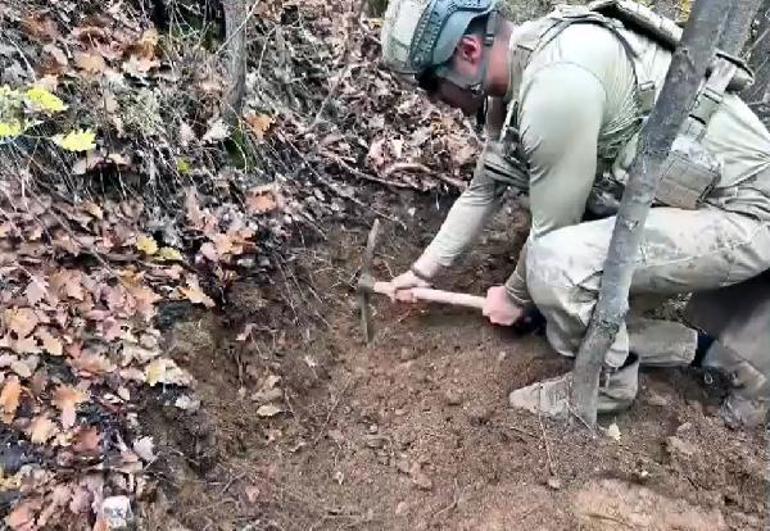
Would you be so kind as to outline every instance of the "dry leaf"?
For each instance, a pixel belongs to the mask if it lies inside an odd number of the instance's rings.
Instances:
[[[258,187],[250,191],[245,200],[248,211],[253,214],[262,214],[270,212],[276,209],[279,205],[275,192],[272,186],[266,187]]]
[[[245,326],[243,331],[236,337],[236,341],[242,342],[247,340],[251,334],[256,325],[253,323],[249,323],[245,325]]]
[[[233,239],[233,235],[226,233],[219,233],[214,235],[213,235],[212,239],[214,243],[217,253],[220,256],[233,253],[235,249]]]
[[[140,78],[144,77],[152,69],[160,67],[160,63],[158,60],[135,56],[131,55],[129,59],[122,64],[122,70],[128,74],[135,77]]]
[[[40,348],[34,336],[30,336],[15,341],[12,345],[12,350],[19,354],[35,354],[40,353]]]
[[[48,285],[44,280],[31,275],[31,279],[25,291],[25,295],[29,304],[33,306],[36,305],[43,300],[48,298],[48,293],[47,289]]]
[[[38,324],[39,321],[34,311],[30,308],[16,308],[12,309],[6,309],[4,313],[4,321],[7,329],[14,332],[20,339],[29,336]]]
[[[93,74],[103,73],[107,66],[102,56],[95,53],[88,53],[76,52],[74,57],[77,67],[86,72]]]
[[[264,114],[252,114],[246,116],[245,120],[251,130],[257,138],[259,140],[263,140],[267,132],[275,121],[271,116]]]
[[[179,140],[182,147],[188,147],[190,143],[194,141],[196,138],[195,134],[191,126],[185,122],[182,122],[179,128]]]
[[[20,377],[25,379],[32,377],[33,371],[28,364],[20,360],[16,360],[11,363],[10,369]]]
[[[44,444],[59,431],[58,430],[54,422],[50,420],[47,416],[41,415],[33,419],[27,431],[27,435],[30,437],[30,441],[35,444]]]
[[[205,144],[211,144],[223,140],[229,136],[229,130],[223,119],[218,119],[213,122],[209,129],[204,135],[201,141]]]
[[[76,388],[66,385],[62,385],[56,390],[52,404],[61,411],[61,424],[66,429],[70,428],[75,425],[76,417],[76,409],[78,405],[88,400],[88,395],[84,392]]]
[[[151,436],[147,436],[142,438],[135,441],[132,446],[134,451],[141,459],[147,463],[153,462],[156,458],[153,451],[154,449],[154,444]]]
[[[20,402],[20,397],[22,389],[18,376],[12,375],[6,378],[2,391],[0,393],[0,407],[2,410],[2,420],[8,425],[13,419]]]
[[[260,494],[260,488],[254,485],[249,486],[245,487],[244,492],[249,503],[254,504],[257,500]]]
[[[158,253],[157,258],[164,261],[183,261],[183,257],[181,253],[176,249],[169,247],[162,247]]]
[[[200,246],[200,254],[209,260],[213,262],[219,262],[219,256],[213,243],[209,242],[206,242]]]
[[[104,214],[102,208],[97,205],[91,201],[85,201],[79,206],[85,211],[95,218],[99,220],[103,220]]]
[[[46,328],[40,328],[36,331],[35,336],[40,339],[43,345],[43,350],[53,356],[62,356],[63,352],[63,346],[60,340],[52,335]]]
[[[158,246],[154,239],[150,236],[145,235],[141,235],[137,237],[136,244],[136,248],[140,251],[147,255],[153,255],[158,252]]]
[[[145,379],[148,385],[153,386],[160,384],[187,386],[191,384],[193,380],[192,376],[181,368],[172,360],[168,358],[158,358],[146,366],[145,371]]]
[[[256,412],[258,416],[263,417],[272,417],[279,414],[283,411],[280,407],[273,404],[266,404],[259,407]]]
[[[41,504],[39,499],[34,499],[23,502],[16,506],[12,512],[6,517],[6,522],[10,529],[17,531],[33,531],[37,528],[35,524],[35,515]]]
[[[96,427],[83,427],[79,429],[72,447],[73,451],[78,454],[93,455],[98,455],[101,451],[101,447],[102,435]]]
[[[209,296],[204,293],[200,287],[198,279],[196,276],[191,275],[187,277],[187,287],[180,288],[180,290],[187,299],[194,304],[202,304],[208,308],[212,308],[216,306],[216,304]]]

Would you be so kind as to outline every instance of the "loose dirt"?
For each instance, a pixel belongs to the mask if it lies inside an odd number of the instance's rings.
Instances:
[[[191,415],[163,409],[149,398],[141,416],[158,441],[160,458],[153,466],[161,488],[140,510],[147,529],[578,529],[760,529],[766,525],[768,474],[765,431],[729,431],[717,415],[718,391],[707,388],[694,370],[655,371],[642,374],[640,397],[628,413],[600,421],[605,426],[617,422],[620,440],[588,432],[583,426],[556,423],[507,408],[507,394],[513,389],[569,370],[569,362],[552,353],[544,338],[536,334],[522,335],[490,326],[475,312],[432,306],[404,306],[377,299],[374,314],[376,338],[371,346],[363,344],[353,290],[368,226],[338,225],[325,242],[295,248],[296,261],[277,273],[272,286],[246,280],[231,290],[225,314],[214,317],[169,307],[166,312],[166,350],[197,377],[202,409]],[[453,275],[440,283],[445,288],[480,293],[490,284],[504,279],[525,236],[523,216],[509,209]],[[432,235],[447,205],[404,194],[388,207],[411,220],[405,228],[388,226],[376,258],[376,273],[385,279],[405,268]],[[274,416],[259,416],[258,408],[266,403],[277,404],[282,411]],[[248,341],[236,341],[248,323],[253,325]]]

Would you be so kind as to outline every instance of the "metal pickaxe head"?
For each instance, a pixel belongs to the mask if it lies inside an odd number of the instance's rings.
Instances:
[[[362,330],[367,343],[372,341],[374,334],[374,329],[371,320],[371,310],[369,305],[369,301],[374,285],[374,278],[371,272],[376,244],[379,231],[379,220],[376,220],[370,232],[367,241],[367,245],[364,254],[362,266],[357,286],[357,297],[361,315],[361,320]]]

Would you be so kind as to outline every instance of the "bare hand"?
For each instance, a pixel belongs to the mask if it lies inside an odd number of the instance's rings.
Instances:
[[[390,283],[393,290],[391,297],[391,301],[410,302],[417,302],[411,291],[411,288],[420,287],[430,287],[429,283],[419,278],[412,272],[412,271],[408,271],[394,278]]]
[[[491,323],[504,326],[510,326],[517,322],[525,313],[524,309],[513,302],[504,286],[497,286],[489,288],[483,310],[483,315],[489,318]]]

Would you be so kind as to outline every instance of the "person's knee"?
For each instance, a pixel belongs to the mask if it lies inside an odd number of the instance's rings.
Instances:
[[[596,257],[591,256],[580,243],[580,239],[572,237],[570,233],[575,231],[559,230],[529,242],[527,252],[527,283],[530,294],[536,305],[541,308],[562,307],[566,301],[575,298],[571,294],[595,273]]]

